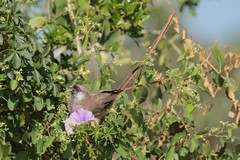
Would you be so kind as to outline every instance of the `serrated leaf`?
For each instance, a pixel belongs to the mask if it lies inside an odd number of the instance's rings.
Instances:
[[[11,90],[15,90],[16,89],[18,85],[18,81],[17,81],[13,79],[11,79],[10,84],[10,86]]]
[[[229,91],[230,91],[234,92],[238,90],[239,86],[239,83],[233,79],[231,78],[226,78],[225,80],[226,84],[225,82],[226,87],[228,87]]]
[[[224,53],[222,49],[217,45],[212,49],[212,53],[218,64],[219,69],[220,73],[224,64]]]
[[[99,90],[101,86],[101,82],[98,80],[94,80],[92,83],[91,90],[95,91],[93,90]]]
[[[121,31],[120,30],[116,30],[116,31],[111,32],[108,37],[108,39],[104,44],[105,47],[107,48],[111,47],[114,43],[118,42],[121,35]]]
[[[43,27],[46,23],[46,17],[38,16],[36,17],[35,17],[31,19],[30,18],[29,24],[31,27],[32,28],[38,28]]]
[[[76,60],[76,65],[79,66],[89,61],[90,59],[90,57],[88,56],[83,56],[85,57],[81,57]]]

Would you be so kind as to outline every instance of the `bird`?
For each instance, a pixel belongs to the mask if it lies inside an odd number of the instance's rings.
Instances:
[[[145,62],[141,61],[137,66],[129,75],[118,88],[119,89],[107,90],[101,89],[101,90],[90,92],[85,86],[78,84],[73,85],[72,88],[71,93],[71,97],[68,102],[67,107],[69,113],[75,112],[74,111],[79,108],[83,108],[93,113],[95,117],[98,117],[103,116],[112,105],[120,93],[124,92],[130,84],[136,77],[143,67]],[[156,48],[158,43],[162,38],[170,26],[172,20],[175,14],[175,11],[169,18],[163,29],[152,44],[150,48],[146,54],[146,56],[149,56]]]
[[[123,90],[117,90],[119,89],[111,90],[100,90],[93,92],[88,91],[86,87],[82,85],[76,84],[72,86],[71,97],[68,103],[68,110],[71,114],[73,112],[78,108],[83,108],[92,112],[96,118],[97,117],[105,114],[107,109],[112,105],[114,101],[117,97]]]

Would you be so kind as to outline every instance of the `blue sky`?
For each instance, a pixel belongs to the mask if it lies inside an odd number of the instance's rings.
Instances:
[[[207,46],[212,46],[215,42],[216,38],[218,38],[221,45],[227,45],[229,44],[233,46],[240,46],[240,0],[201,0],[197,8],[196,7],[197,16],[191,16],[186,7],[183,13],[182,22],[183,26],[187,28],[189,32],[191,37],[196,41]]]

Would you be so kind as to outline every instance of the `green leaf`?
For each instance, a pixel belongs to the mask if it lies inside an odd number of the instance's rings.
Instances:
[[[204,130],[203,131],[199,131],[199,132],[195,134],[197,135],[203,135],[208,134],[209,131],[208,130]]]
[[[123,158],[127,158],[128,157],[128,153],[130,153],[126,150],[125,149],[122,145],[119,145],[119,146],[116,150],[118,154],[122,156]]]
[[[111,47],[114,43],[115,43],[119,41],[121,35],[121,31],[120,30],[116,30],[112,32],[109,34],[108,40],[104,43],[104,46],[107,48]]]
[[[81,9],[85,11],[89,8],[89,4],[88,0],[78,0],[78,4]]]
[[[203,149],[202,147],[203,151],[203,154],[208,157],[209,155],[210,157],[211,151],[210,142],[207,140],[206,139],[204,144],[203,145]]]
[[[17,53],[21,56],[29,60],[31,60],[33,55],[27,51],[25,50],[23,51],[18,51]]]
[[[219,69],[220,73],[224,64],[224,53],[222,49],[217,45],[212,49],[212,53],[218,64]]]
[[[172,146],[173,145],[178,142],[187,135],[186,134],[185,132],[181,132],[176,134],[175,135],[171,141]]]
[[[12,149],[12,147],[10,143],[8,142],[5,144],[0,143],[0,159],[4,158],[2,159],[6,160],[4,159],[11,153]]]
[[[34,77],[37,83],[40,83],[40,78],[41,76],[39,72],[35,69],[34,70]]]
[[[75,62],[77,67],[78,66],[79,66],[89,61],[90,59],[90,57],[88,56],[82,56],[84,57],[77,58]],[[75,60],[75,57],[74,58]]]
[[[17,81],[13,79],[11,79],[10,84],[10,86],[11,90],[15,90],[16,89],[18,85],[18,81]]]
[[[59,69],[59,65],[56,63],[52,62],[50,67],[49,70],[53,73],[57,72]]]
[[[14,53],[10,53],[5,57],[3,62],[7,62],[12,60],[12,59],[15,54]]]
[[[225,80],[226,84],[225,82],[226,88],[227,86],[229,90],[233,92],[237,91],[239,87],[239,83],[233,79],[231,78],[226,78]]]
[[[197,149],[198,145],[198,140],[196,139],[191,139],[189,148],[190,152],[191,153],[192,153]]]
[[[17,69],[21,66],[21,59],[17,53],[15,53],[13,59],[13,66],[16,70]]]
[[[43,147],[44,151],[45,152],[47,148],[51,146],[55,138],[56,137],[51,136],[50,137],[46,137],[44,145],[44,149]]]
[[[0,45],[3,45],[3,40],[4,40],[2,35],[0,33]]]
[[[33,98],[31,93],[27,93],[23,95],[23,98],[24,102],[28,102],[32,100],[32,98]]]
[[[39,126],[33,130],[32,131],[30,135],[31,135],[32,141],[33,144],[37,144],[39,138],[38,138],[40,134],[41,136],[44,130],[44,127],[43,126]]]
[[[37,143],[37,153],[38,155],[42,155],[44,152],[44,145],[43,147],[44,143],[44,140],[42,138],[38,140]]]
[[[20,127],[24,125],[25,125],[26,119],[25,115],[23,114],[25,113],[21,113],[19,119],[20,117],[20,121],[19,125]]]
[[[147,160],[147,159],[141,150],[137,150],[136,153],[137,156],[139,160]]]
[[[17,153],[16,158],[16,159],[20,160],[23,160],[30,159],[29,156],[30,153],[26,151],[21,151]]]
[[[98,80],[94,80],[92,83],[91,90],[96,91],[94,90],[99,90],[101,86],[101,82]]]
[[[46,46],[43,52],[44,56],[44,57],[48,55],[51,49],[51,46],[49,45],[47,46]]]
[[[104,44],[107,39],[108,36],[110,32],[110,24],[108,19],[105,19],[103,23],[103,32],[100,42],[102,44]]]
[[[240,144],[238,144],[235,146],[234,153],[235,157],[239,157],[240,151]]]
[[[59,91],[57,84],[53,83],[53,87],[52,94],[56,97]]]
[[[37,49],[39,52],[44,54],[44,49],[42,45],[43,44],[37,43]]]
[[[12,95],[11,95],[7,102],[9,110],[13,111],[17,105],[19,101],[19,99]]]
[[[46,17],[38,16],[36,17],[35,17],[31,19],[30,18],[29,24],[31,27],[32,28],[38,28],[43,27],[46,23]]]
[[[67,149],[63,152],[62,157],[62,158],[67,159],[69,159],[72,155],[72,149],[73,151],[72,143],[71,142],[67,144]]]
[[[34,107],[38,110],[36,111],[41,111],[42,110],[44,106],[44,102],[42,98],[40,97],[34,97]]]
[[[192,115],[193,117],[192,113],[194,109],[194,106],[191,104],[186,104],[184,107],[184,117],[185,117],[191,121],[192,119]]]
[[[175,151],[175,146],[171,146],[166,155],[166,160],[173,160],[174,155]]]
[[[137,100],[139,104],[143,103],[146,99],[148,95],[148,91],[146,87],[142,86],[142,87],[137,88],[135,92],[135,97]]]

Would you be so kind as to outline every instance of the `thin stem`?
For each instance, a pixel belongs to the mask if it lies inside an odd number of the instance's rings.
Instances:
[[[71,5],[71,0],[67,0],[67,5],[69,16],[71,21],[74,25],[74,27],[77,27],[77,22]],[[77,54],[80,55],[82,52],[81,46],[80,37],[78,33],[76,33],[75,40],[77,50]]]

